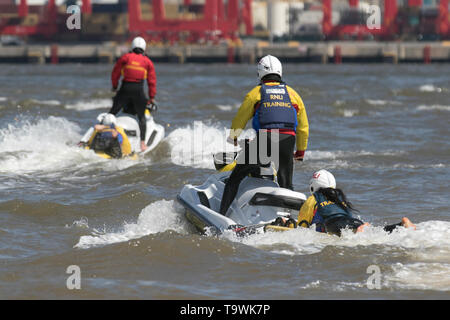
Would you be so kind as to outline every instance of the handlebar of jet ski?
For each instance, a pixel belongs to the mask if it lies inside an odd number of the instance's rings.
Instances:
[[[147,110],[148,108],[150,112],[156,112],[158,109],[158,105],[157,107],[156,103],[151,103],[151,104],[147,106]]]

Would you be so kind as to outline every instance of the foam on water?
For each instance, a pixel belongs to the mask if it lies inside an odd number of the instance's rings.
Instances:
[[[75,148],[75,143],[80,137],[79,133],[79,127],[75,124],[63,118],[50,116],[49,118],[33,120],[25,118],[18,119],[16,123],[10,124],[5,128],[0,130],[0,149],[2,152],[0,155],[0,171],[17,173],[24,172],[44,170],[54,170],[64,164],[69,152],[73,152]],[[70,143],[74,146],[73,148],[69,147]]]
[[[64,118],[51,116],[45,119],[44,118],[32,119],[28,117],[22,117],[12,124],[8,124],[6,128],[0,130],[0,172],[16,174],[20,175],[35,172],[44,172],[47,174],[62,173],[66,168],[80,168],[93,163],[100,162],[105,162],[104,169],[113,171],[123,169],[135,164],[132,160],[107,160],[97,156],[93,151],[79,148],[76,144],[81,137],[80,133],[81,129],[78,125]],[[64,174],[67,179],[71,178]]]
[[[419,105],[416,109],[416,110],[421,111],[429,111],[433,110],[444,111],[450,111],[450,106],[442,105]]]
[[[397,101],[390,100],[372,99],[366,99],[366,102],[371,105],[378,106],[382,106],[390,104],[393,105],[400,105],[401,103]]]
[[[170,157],[172,162],[177,165],[197,168],[214,169],[214,164],[212,160],[213,153],[224,152],[240,150],[240,147],[235,147],[230,143],[226,141],[230,130],[218,124],[206,124],[197,120],[193,125],[189,125],[172,131],[165,140],[169,144],[171,151]],[[350,151],[334,150],[336,151],[307,150],[305,154],[305,160],[333,160],[328,164],[333,167],[344,168],[352,165],[345,160],[350,159],[354,160],[355,157],[372,156],[396,156],[404,154],[406,151],[398,150],[385,150],[374,152],[364,150]],[[239,139],[254,137],[254,131],[250,129],[243,132]]]
[[[442,88],[436,87],[435,85],[431,84],[426,84],[419,87],[419,91],[424,92],[442,92]]]
[[[356,151],[344,151],[340,150],[332,151],[310,150],[312,151],[307,150],[305,153],[305,160],[325,160],[329,159],[334,160],[340,158],[350,158],[352,159],[356,157],[367,156],[381,155],[382,156],[396,156],[406,153],[400,150],[397,151],[387,150],[379,152],[373,152],[364,150]]]
[[[78,101],[74,103],[64,105],[66,109],[71,109],[79,111],[86,111],[90,110],[101,109],[110,108],[112,105],[112,100],[110,99],[93,99],[95,100],[83,101]]]
[[[227,142],[227,138],[229,134],[229,130],[219,125],[210,125],[198,121],[191,125],[176,129],[170,133],[166,140],[170,146],[171,150],[171,161],[175,164],[183,166],[190,166],[196,168],[201,168],[214,169],[214,165],[212,159],[212,155],[217,152],[235,151],[236,149],[233,145]],[[379,152],[373,152],[364,150],[354,151],[345,151],[339,150],[333,151],[307,150],[305,154],[305,160],[334,160],[336,166],[340,167],[348,165],[344,159],[365,156],[381,155],[382,156],[396,156],[406,153],[403,151],[384,150]],[[251,137],[253,132],[251,129],[244,132],[240,138],[244,137]]]
[[[293,255],[307,255],[321,252],[326,247],[333,247],[356,248],[376,246],[377,252],[385,250],[387,255],[395,248],[406,253],[409,258],[407,263],[388,263],[382,266],[383,273],[382,288],[390,288],[432,290],[445,291],[450,290],[450,241],[450,222],[442,221],[428,221],[416,224],[417,230],[402,228],[397,228],[390,234],[384,231],[382,227],[372,226],[366,227],[364,232],[356,234],[349,230],[344,230],[341,237],[334,236],[316,232],[313,228],[299,228],[284,232],[270,232],[253,235],[245,238],[239,238],[229,233],[223,236],[229,240],[238,242],[264,250],[268,250],[278,254]],[[332,287],[333,291],[344,291],[352,288],[365,286],[367,283],[347,283],[343,282]],[[315,282],[308,285],[314,287],[320,284]]]
[[[226,141],[229,134],[229,130],[217,124],[210,125],[196,120],[193,125],[176,129],[170,133],[166,139],[170,146],[171,150],[171,160],[174,164],[182,166],[189,166],[197,168],[201,168],[214,169],[214,165],[212,157],[215,153],[231,151],[235,150],[234,146]]]
[[[109,232],[104,232],[95,230],[93,235],[82,236],[74,247],[84,249],[96,246],[108,245],[140,238],[152,234],[163,232],[170,230],[183,234],[187,234],[189,227],[188,222],[184,219],[183,214],[184,210],[176,203],[172,200],[159,200],[149,205],[142,210],[136,222],[132,223],[125,222],[117,231]]]
[[[306,255],[320,252],[327,246],[331,246],[353,248],[359,246],[367,246],[380,245],[392,248],[401,248],[410,250],[411,257],[421,260],[424,253],[428,260],[440,259],[446,255],[445,261],[449,263],[448,256],[450,253],[450,222],[444,221],[426,221],[428,222],[416,223],[417,230],[400,227],[396,229],[391,233],[385,232],[381,226],[367,226],[362,233],[354,233],[350,230],[343,230],[342,237],[320,233],[315,231],[315,225],[308,228],[298,228],[282,232],[271,232],[261,233],[242,238],[236,236],[230,232],[224,233],[224,237],[232,241],[236,241],[241,242],[247,245],[256,247],[282,254],[297,255]],[[283,245],[283,249],[279,249],[279,244]],[[435,253],[438,248],[437,254],[429,255],[429,253]]]
[[[385,275],[385,282],[380,284],[383,286],[388,287],[396,287],[402,289],[429,290],[446,291],[450,291],[450,279],[449,275],[450,271],[450,264],[446,263],[409,263],[407,264],[397,263],[391,266],[392,270]]]
[[[218,104],[220,105],[216,105],[217,108],[222,111],[232,111],[234,109],[238,109],[240,105],[239,104],[229,105],[222,105]]]
[[[341,114],[345,117],[350,118],[348,117],[352,117],[359,114],[359,110],[353,109],[345,109],[341,111]]]
[[[34,103],[42,105],[58,106],[61,105],[61,102],[57,100],[45,100],[31,99],[31,102]]]

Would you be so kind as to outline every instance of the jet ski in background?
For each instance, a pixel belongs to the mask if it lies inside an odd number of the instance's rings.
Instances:
[[[213,155],[215,166],[219,173],[213,174],[202,184],[197,186],[189,184],[184,186],[177,198],[179,202],[186,210],[186,217],[196,228],[201,233],[220,234],[227,230],[233,231],[239,236],[264,232],[268,227],[274,230],[278,228],[284,229],[288,227],[296,226],[295,220],[302,205],[306,199],[305,194],[280,187],[274,180],[274,173],[262,170],[260,176],[245,177],[240,184],[237,194],[225,215],[219,213],[224,187],[233,167],[237,153],[220,153]]]
[[[165,129],[162,125],[155,123],[152,115],[149,109],[146,109],[146,135],[145,139],[147,148],[144,152],[141,152],[140,145],[140,132],[139,125],[135,117],[135,116],[125,113],[116,118],[116,126],[121,127],[126,135],[125,139],[129,142],[129,150],[122,153],[122,158],[126,158],[137,159],[137,155],[143,155],[153,150],[161,141],[164,137],[165,133]],[[94,127],[90,127],[79,142],[79,145],[87,149],[91,149],[92,143],[97,133]],[[103,151],[95,150],[96,154],[107,159],[113,158],[113,156]],[[99,124],[107,113],[102,113],[97,116],[97,120]],[[156,110],[156,106],[151,111]]]

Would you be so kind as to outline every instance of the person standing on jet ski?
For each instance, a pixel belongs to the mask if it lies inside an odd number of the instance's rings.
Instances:
[[[252,118],[252,123],[257,135],[255,140],[249,143],[256,143],[256,148],[247,148],[257,152],[257,163],[248,163],[248,159],[256,157],[250,155],[246,155],[237,159],[245,158],[245,161],[238,161],[226,183],[221,203],[220,212],[225,215],[237,192],[240,183],[245,176],[259,171],[259,166],[265,166],[269,164],[260,162],[260,150],[263,144],[267,146],[266,150],[275,161],[277,181],[281,187],[293,190],[293,160],[302,161],[307,147],[309,132],[309,125],[305,107],[301,98],[297,92],[282,81],[282,64],[275,56],[267,55],[259,61],[257,68],[260,84],[253,88],[246,96],[232,122],[229,139],[237,146],[237,138],[246,126],[248,121]],[[278,154],[273,155],[270,149],[273,142],[278,148]],[[295,145],[297,150],[294,155]]]
[[[115,116],[123,107],[123,112],[135,115],[137,114],[139,123],[141,143],[141,151],[144,151],[148,148],[145,142],[146,130],[146,119],[145,114],[146,106],[154,103],[154,99],[156,94],[156,75],[153,63],[145,54],[146,44],[145,40],[140,37],[136,37],[132,42],[131,47],[132,51],[122,56],[116,63],[113,69],[111,77],[113,91],[116,93],[120,77],[122,76],[122,84],[119,90],[113,100],[113,105],[109,112]],[[147,81],[148,87],[148,99],[144,91],[144,82]]]
[[[323,232],[340,236],[342,229],[348,228],[356,232],[361,232],[365,226],[368,226],[369,224],[353,217],[352,212],[356,211],[346,197],[342,190],[336,187],[336,181],[333,175],[328,171],[323,169],[314,173],[310,182],[310,189],[311,195],[304,203],[299,211],[298,220],[298,226],[307,227],[314,224],[316,225],[316,231]],[[416,229],[416,227],[407,217],[403,217],[401,223],[385,226],[384,231],[391,232],[399,226]]]
[[[276,163],[277,171],[277,179],[280,186],[284,188],[293,189],[292,179],[293,173],[293,159],[302,161],[307,147],[309,132],[309,125],[306,110],[300,95],[293,89],[282,81],[282,64],[275,56],[267,55],[260,60],[257,66],[258,75],[260,83],[247,94],[236,115],[232,121],[230,136],[229,138],[236,143],[239,135],[246,126],[247,122],[252,119],[253,128],[258,134],[264,131],[270,140],[270,131],[278,131],[279,141],[275,141],[279,146],[279,163]],[[297,151],[294,153],[295,146]]]

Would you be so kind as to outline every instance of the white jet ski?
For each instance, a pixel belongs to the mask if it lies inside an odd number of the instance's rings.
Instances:
[[[245,177],[240,184],[236,196],[225,215],[219,213],[222,196],[226,181],[232,171],[225,171],[211,175],[202,185],[196,186],[189,184],[184,186],[177,198],[179,202],[186,210],[186,218],[202,233],[220,234],[227,230],[233,230],[238,236],[263,232],[268,226],[280,218],[287,220],[296,220],[301,206],[307,198],[304,194],[280,187],[275,181],[263,178]],[[221,164],[218,164],[215,157],[216,168],[220,170]],[[231,163],[222,163],[223,168]]]
[[[117,121],[116,125],[123,128],[131,147],[131,152],[123,156],[136,159],[138,154],[143,155],[153,150],[162,140],[165,134],[165,130],[163,126],[154,122],[153,117],[148,109],[146,109],[146,135],[145,139],[147,148],[144,152],[141,152],[140,143],[140,131],[138,123],[135,116],[123,112],[122,115],[117,117]],[[80,141],[79,145],[83,146],[89,150],[89,144],[92,140],[94,134],[96,133],[94,127],[90,127]],[[112,158],[103,152],[95,152],[100,156],[106,158]],[[97,120],[100,121],[106,113],[102,113],[98,115]]]

